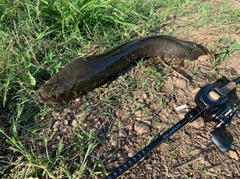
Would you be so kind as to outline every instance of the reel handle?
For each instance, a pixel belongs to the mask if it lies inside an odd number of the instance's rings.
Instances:
[[[221,152],[226,152],[231,149],[232,142],[230,142],[226,140],[222,137],[222,135],[219,135],[219,131],[222,129],[224,129],[230,125],[234,116],[237,116],[238,118],[239,109],[238,109],[233,112],[232,113],[232,109],[229,107],[228,106],[224,112],[218,116],[221,122],[220,122],[210,134],[211,138],[211,140]],[[222,134],[224,135],[226,134]]]
[[[211,136],[211,140],[215,145],[221,152],[226,152],[230,150],[231,148],[231,143],[223,139],[220,135],[216,134],[213,133]]]

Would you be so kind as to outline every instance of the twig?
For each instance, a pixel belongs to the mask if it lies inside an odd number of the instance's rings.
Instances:
[[[161,60],[161,61],[163,65],[171,70],[181,77],[188,81],[190,80],[188,79],[184,76],[178,72],[178,71],[171,67],[167,64],[158,56],[158,59]]]

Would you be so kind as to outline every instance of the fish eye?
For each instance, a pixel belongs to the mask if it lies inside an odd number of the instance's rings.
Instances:
[[[63,95],[61,93],[57,93],[55,96],[56,99],[58,99],[62,97]]]

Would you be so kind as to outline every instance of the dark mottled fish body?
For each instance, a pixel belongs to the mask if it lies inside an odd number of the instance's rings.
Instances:
[[[185,41],[180,40],[169,36],[165,36],[157,36],[147,37],[135,40],[119,47],[104,54],[100,55],[84,57],[74,60],[68,64],[56,74],[42,86],[39,90],[39,94],[42,99],[46,102],[52,104],[59,103],[71,99],[75,93],[83,93],[105,81],[109,77],[114,75],[118,73],[122,70],[128,67],[133,63],[145,58],[155,57],[155,56],[194,60],[200,56],[206,54],[206,52],[202,47],[191,42]]]

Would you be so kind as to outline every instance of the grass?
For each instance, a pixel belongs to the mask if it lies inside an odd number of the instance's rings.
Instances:
[[[0,156],[4,156],[0,168],[0,177],[5,178],[26,178],[30,177],[49,178],[87,178],[97,178],[100,172],[104,172],[104,167],[101,163],[89,164],[88,159],[94,149],[101,141],[91,133],[82,130],[69,136],[71,143],[67,146],[61,142],[66,137],[57,133],[50,134],[49,130],[45,136],[39,136],[46,124],[40,119],[54,110],[51,106],[44,105],[39,102],[36,92],[40,85],[58,71],[63,65],[77,57],[102,52],[117,46],[135,37],[146,36],[152,34],[158,34],[163,26],[170,23],[172,15],[188,17],[194,8],[196,13],[202,15],[199,22],[200,27],[210,21],[211,9],[204,3],[196,9],[197,1],[181,0],[173,1],[169,0],[160,2],[156,0],[147,1],[139,0],[126,1],[114,0],[105,1],[101,0],[71,0],[67,1],[39,0],[32,1],[28,0],[0,0],[0,7],[0,112],[0,116],[4,116],[5,125],[0,126],[0,138],[2,138],[0,146]],[[239,11],[227,12],[223,3],[220,14],[225,18],[221,23],[239,18]],[[108,96],[103,96],[107,106],[103,113],[108,114],[108,108],[114,107],[115,102]],[[54,152],[47,149],[56,136],[60,141]],[[82,116],[90,110],[91,103],[83,101]],[[149,67],[145,69],[148,75],[155,77],[158,71]],[[35,148],[35,144],[39,141],[43,141],[43,149]],[[138,85],[145,87],[146,83],[143,78]],[[157,81],[161,82],[162,76],[157,76]],[[126,101],[127,96],[120,97]],[[220,18],[213,19],[218,22]],[[236,44],[233,48],[238,48]]]

